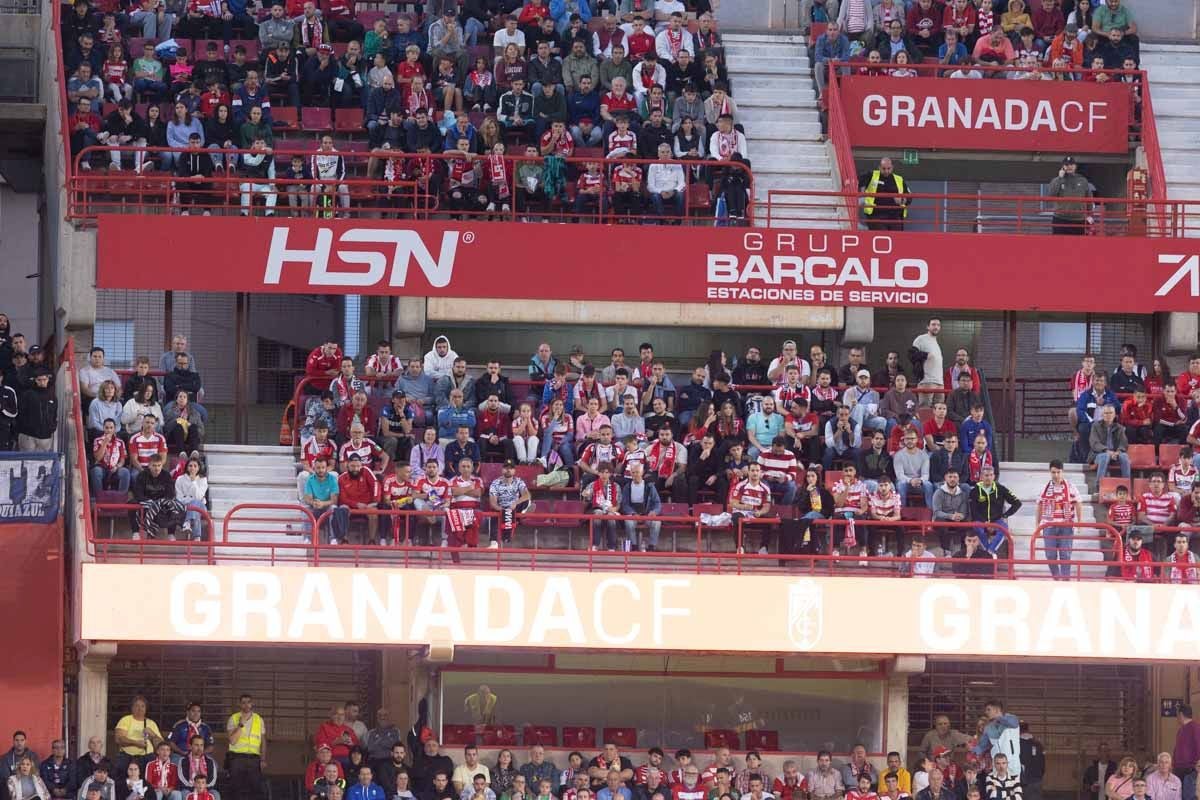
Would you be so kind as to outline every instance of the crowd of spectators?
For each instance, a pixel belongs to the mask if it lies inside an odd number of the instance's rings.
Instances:
[[[828,80],[827,61],[851,62],[843,73],[908,77],[939,75],[965,79],[999,78],[1033,80],[1138,81],[1138,75],[1105,73],[1096,70],[1138,70],[1140,61],[1137,25],[1131,10],[1122,0],[1031,0],[1029,6],[1022,0],[804,0],[802,22],[827,26],[811,48],[819,89]],[[914,69],[910,64],[937,64],[932,70]],[[1020,69],[1006,70],[978,69],[982,67],[1012,66]]]
[[[687,185],[699,179],[725,194],[730,217],[741,217],[746,201],[743,175],[724,186],[727,169],[712,162],[749,161],[711,10],[706,0],[665,0],[591,9],[588,0],[429,2],[424,15],[373,15],[368,26],[359,21],[353,0],[283,0],[258,8],[253,1],[220,4],[191,0],[178,9],[168,0],[126,8],[120,0],[77,0],[62,25],[72,153],[108,145],[108,171],[157,169],[175,175],[180,213],[211,213],[213,177],[236,176],[243,215],[260,201],[272,215],[283,193],[293,214],[318,205],[330,215],[344,212],[351,202],[346,177],[375,179],[374,193],[388,205],[434,207],[453,213],[558,209],[582,215],[612,211],[633,221],[645,210],[679,218]],[[318,152],[275,160],[283,107],[337,111],[338,131],[365,137],[370,160],[347,159],[332,136],[321,139]],[[187,43],[191,36],[204,51],[189,54]],[[565,159],[596,158],[595,168]],[[130,34],[140,34],[137,53],[131,53]],[[94,152],[79,164],[91,170]],[[208,150],[246,150],[238,156]]]
[[[139,508],[130,514],[135,537],[176,539],[177,532],[191,541],[208,537],[204,522],[208,490],[206,462],[203,455],[208,412],[202,404],[204,394],[203,383],[186,336],[174,335],[171,349],[163,353],[155,366],[146,356],[136,358],[134,371],[123,379],[105,363],[104,348],[92,347],[87,365],[79,369],[80,392],[89,458],[89,488],[93,495],[113,492]],[[107,494],[109,503],[117,499]]]
[[[41,346],[29,343],[22,333],[12,331],[10,319],[6,314],[0,313],[0,451],[53,452],[58,421],[58,404],[54,388],[54,371],[51,359]]]
[[[939,342],[940,320],[933,319],[907,352],[892,351],[874,372],[867,365],[865,347],[851,347],[846,365],[831,365],[821,345],[802,353],[790,339],[770,358],[753,346],[740,358],[716,350],[678,386],[650,343],[641,343],[636,362],[614,347],[606,365],[592,364],[579,349],[564,358],[543,342],[527,364],[528,380],[514,386],[494,359],[477,378],[443,335],[423,358],[399,359],[383,341],[361,368],[331,341],[311,352],[307,367],[309,393],[299,411],[302,468],[297,487],[300,497],[318,516],[328,509],[341,509],[329,537],[340,542],[352,507],[460,511],[526,511],[531,491],[516,470],[542,486],[567,485],[578,490],[589,515],[661,515],[664,502],[687,506],[713,501],[729,520],[785,517],[779,552],[829,552],[828,526],[813,525],[822,519],[900,521],[905,506],[924,507],[933,521],[989,523],[970,531],[968,557],[991,558],[1003,544],[1005,522],[1021,505],[998,481],[998,460],[981,377],[964,348],[945,366]],[[901,527],[869,525],[861,543],[850,524],[835,547],[851,552],[904,553],[907,549]],[[635,547],[638,524],[600,521],[608,549]],[[963,529],[949,526],[938,532],[944,554],[954,553]],[[502,475],[486,487],[479,477],[481,461],[502,463]],[[657,550],[661,525],[651,521],[638,548]],[[492,534],[492,547],[512,532],[503,526]],[[452,521],[440,538],[446,544],[460,525]],[[773,534],[763,535],[758,552],[768,553]],[[842,471],[836,481],[822,479],[831,470]],[[466,532],[472,545],[479,531]]]

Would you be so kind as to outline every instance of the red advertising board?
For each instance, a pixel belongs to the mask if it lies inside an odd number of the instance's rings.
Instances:
[[[111,215],[99,218],[96,285],[100,288],[272,293],[400,295],[453,297],[627,300],[738,304],[1129,312],[1200,311],[1200,246],[1190,239],[910,233],[791,229],[614,227],[609,226],[216,217],[205,219],[159,216]]]
[[[840,79],[840,89],[852,146],[993,151],[1091,153],[1127,153],[1131,96],[1128,84],[991,79],[957,80],[942,78],[917,78],[899,79],[883,76],[851,76]]]

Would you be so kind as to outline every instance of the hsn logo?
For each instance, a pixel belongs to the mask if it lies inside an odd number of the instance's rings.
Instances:
[[[375,229],[351,228],[340,235],[338,243],[382,245],[378,249],[361,250],[333,249],[333,231],[328,228],[318,228],[313,249],[288,247],[289,229],[285,227],[274,227],[263,279],[264,284],[279,284],[285,264],[308,265],[307,284],[316,290],[320,287],[370,287],[381,283],[386,277],[388,286],[401,287],[406,285],[410,263],[415,262],[432,288],[443,288],[450,284],[460,237],[457,231],[443,232],[440,249],[435,256],[415,231],[403,229]],[[335,253],[342,265],[362,265],[366,269],[356,270],[330,268],[330,255]],[[466,243],[474,242],[474,233],[461,234],[461,240]]]
[[[1200,297],[1200,256],[1194,255],[1190,256],[1171,254],[1160,254],[1157,261],[1161,264],[1181,266],[1159,287],[1154,296],[1165,296],[1186,278],[1189,282],[1189,292],[1192,297]]]

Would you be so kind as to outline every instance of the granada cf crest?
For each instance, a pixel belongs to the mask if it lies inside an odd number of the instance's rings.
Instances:
[[[817,645],[823,633],[823,589],[812,580],[804,579],[790,585],[788,591],[788,636],[798,649],[809,650]]]

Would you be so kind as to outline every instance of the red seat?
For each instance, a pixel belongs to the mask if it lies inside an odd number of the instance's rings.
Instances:
[[[522,737],[524,746],[529,747],[535,745],[540,745],[553,747],[557,746],[557,729],[553,726],[543,726],[527,725],[523,728]]]
[[[1130,444],[1127,453],[1130,463],[1131,469],[1154,469],[1157,465],[1157,457],[1155,451],[1155,446],[1151,444]]]
[[[480,743],[484,746],[509,746],[517,744],[517,739],[515,727],[511,725],[503,725],[499,726],[485,726],[483,729]]]
[[[1158,448],[1158,465],[1164,469],[1168,469],[1178,461],[1180,451],[1184,445],[1174,444],[1161,444]]]
[[[699,211],[706,212],[711,209],[711,192],[708,186],[702,182],[697,181],[688,186],[687,195],[687,207],[689,211]]]
[[[779,736],[777,731],[771,730],[750,730],[746,732],[746,750],[769,751],[776,752],[780,750],[779,745]]]
[[[698,517],[704,514],[715,516],[722,514],[725,510],[724,506],[719,503],[697,503],[693,508],[693,514]],[[710,528],[714,526],[705,526]],[[727,528],[730,526],[721,526]]]
[[[917,416],[922,426],[927,421],[932,418],[933,414],[932,408],[925,406],[920,406],[917,410]]]
[[[444,724],[442,734],[442,743],[446,745],[461,745],[476,744],[476,734],[474,725]]]
[[[705,732],[704,739],[705,749],[713,749],[721,747],[727,747],[731,749],[739,749],[738,735],[735,731],[724,729],[713,729]]]
[[[544,468],[535,464],[533,465],[518,465],[516,468],[516,476],[526,483],[531,492],[537,489],[536,480],[538,476],[545,473]]]
[[[503,466],[501,463],[487,462],[480,463],[480,478],[485,487],[489,487],[492,482],[502,476]]]
[[[333,127],[332,113],[329,108],[304,107],[301,113],[301,126],[304,131],[309,132],[322,133],[332,131]]]
[[[626,727],[621,727],[607,728],[603,728],[603,744],[613,743],[622,748],[631,748],[637,746],[637,733],[636,728]]]
[[[1126,486],[1130,492],[1131,499],[1137,497],[1148,488],[1148,479],[1131,479],[1119,477],[1103,476],[1099,480],[1099,489],[1100,501],[1107,505],[1115,501],[1114,493],[1117,486]]]
[[[277,131],[297,131],[300,129],[299,124],[298,109],[291,107],[279,106],[271,108],[272,124],[273,129]]]
[[[925,507],[916,507],[904,506],[901,510],[901,519],[908,521],[928,521],[932,519],[931,510]]]
[[[825,472],[825,487],[831,490],[842,478],[843,472],[839,470],[829,470]]]
[[[559,499],[551,502],[552,513],[563,514],[583,515],[586,510],[585,504],[582,500],[574,499]],[[550,522],[551,527],[572,528],[578,527],[582,524],[580,519],[555,519]]]
[[[364,125],[363,112],[362,108],[357,107],[355,108],[341,108],[337,109],[334,119],[334,130],[338,132],[351,133],[361,132]]]
[[[387,14],[381,11],[363,10],[358,10],[355,16],[356,21],[363,25],[364,29],[368,30],[372,29],[376,20],[383,19],[387,20]]]
[[[563,734],[562,746],[565,748],[582,749],[596,748],[596,732],[594,727],[563,726],[562,730]]]

